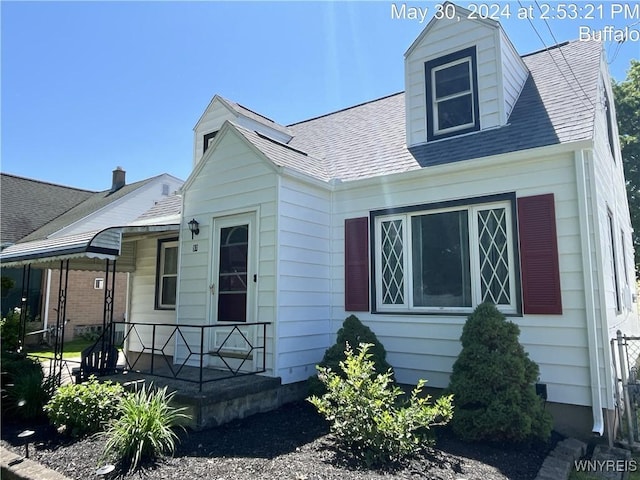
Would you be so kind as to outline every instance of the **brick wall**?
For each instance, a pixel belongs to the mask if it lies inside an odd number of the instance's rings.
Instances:
[[[68,279],[66,301],[66,317],[69,321],[65,327],[65,340],[73,339],[75,327],[82,325],[102,325],[103,321],[104,301],[105,289],[107,288],[105,275],[104,271],[77,271],[70,270]],[[124,319],[126,303],[127,277],[126,273],[117,273],[113,303],[113,320],[120,321]],[[51,281],[49,307],[49,326],[55,325],[57,316],[60,270],[51,270]],[[103,279],[102,289],[95,288],[95,279]],[[46,275],[43,275],[44,284],[46,288]]]

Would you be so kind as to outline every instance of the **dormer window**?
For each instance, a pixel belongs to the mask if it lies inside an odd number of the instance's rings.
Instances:
[[[213,141],[218,131],[214,131],[204,135],[203,140],[203,154],[205,153]]]
[[[473,131],[479,130],[479,111],[477,93],[476,50],[472,47],[425,63],[426,73],[428,140],[435,140]]]

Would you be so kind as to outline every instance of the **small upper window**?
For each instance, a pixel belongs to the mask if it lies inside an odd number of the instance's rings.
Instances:
[[[474,131],[479,129],[479,112],[477,95],[476,55],[475,46],[428,62],[425,66],[426,70],[427,108],[428,139],[431,140]]]
[[[203,154],[205,153],[214,140],[216,135],[219,131],[215,131],[204,135],[203,140]]]

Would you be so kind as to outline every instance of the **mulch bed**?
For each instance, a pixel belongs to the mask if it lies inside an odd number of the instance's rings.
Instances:
[[[491,480],[533,480],[545,458],[561,437],[555,433],[548,443],[517,447],[512,445],[486,444],[468,444],[456,439],[446,428],[439,431],[436,446],[424,450],[417,458],[382,470],[370,470],[354,464],[338,450],[326,423],[307,402],[286,405],[275,411],[257,415],[206,431],[183,433],[174,457],[164,459],[124,478],[153,480],[160,479],[194,480],[198,479],[225,480],[230,479],[301,480],[324,479],[378,479]],[[16,435],[26,427],[36,431],[30,451],[31,458],[73,479],[82,480],[96,477],[96,471],[104,440],[96,437],[74,440],[60,435],[47,424],[33,425],[18,424],[4,420],[2,427],[1,443],[5,448],[22,453],[24,448]],[[114,472],[108,478],[117,478]]]

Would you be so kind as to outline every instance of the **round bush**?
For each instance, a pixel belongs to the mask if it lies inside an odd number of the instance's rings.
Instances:
[[[125,391],[121,385],[110,381],[104,382],[98,382],[95,376],[91,376],[87,382],[79,384],[69,384],[61,386],[44,408],[52,424],[58,427],[65,427],[65,431],[72,436],[80,436],[97,432],[103,429],[109,420],[117,416],[118,412],[118,405]]]

